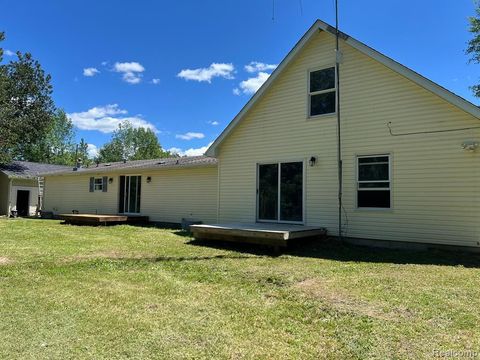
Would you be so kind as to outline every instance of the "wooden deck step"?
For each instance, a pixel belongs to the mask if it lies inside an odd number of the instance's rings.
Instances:
[[[63,220],[67,223],[71,224],[84,225],[105,225],[109,224],[130,223],[143,223],[148,222],[149,219],[148,216],[124,215],[105,214],[59,214],[58,217]]]
[[[319,227],[284,224],[262,223],[229,223],[227,224],[211,224],[191,225],[190,229],[194,237],[201,240],[214,240],[236,242],[268,245],[276,247],[287,247],[289,242],[295,241],[303,239],[320,238],[325,237],[327,232],[325,228]]]

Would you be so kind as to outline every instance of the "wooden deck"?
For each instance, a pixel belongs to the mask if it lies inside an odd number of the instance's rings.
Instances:
[[[257,244],[261,244],[276,247],[287,247],[289,243],[305,239],[324,238],[327,232],[325,228],[321,227],[271,223],[229,223],[231,224],[191,225],[190,229],[194,237],[199,240],[214,240]]]
[[[110,224],[131,223],[143,223],[148,222],[148,216],[126,215],[119,215],[111,214],[113,215],[90,214],[59,214],[58,217],[66,222],[66,223],[78,225],[106,225]]]

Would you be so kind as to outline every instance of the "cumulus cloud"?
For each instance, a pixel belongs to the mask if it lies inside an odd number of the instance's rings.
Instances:
[[[208,125],[209,124],[213,126],[218,126],[219,124],[219,122],[217,121],[208,121]]]
[[[122,73],[122,79],[126,82],[132,84],[137,84],[141,82],[142,74],[145,70],[145,69],[140,63],[136,62],[127,62],[119,63],[121,62],[116,62],[113,67],[113,71],[120,73]]]
[[[156,78],[153,78],[151,81],[152,84],[157,85],[160,83],[160,79]]]
[[[171,152],[172,153],[177,154],[181,156],[197,156],[204,155],[208,148],[211,146],[212,142],[211,141],[208,145],[198,148],[192,148],[185,150],[180,149],[182,148],[174,147],[173,147],[167,150]]]
[[[206,136],[202,133],[196,132],[188,132],[184,134],[177,134],[176,137],[178,139],[184,140],[201,139],[205,137]]]
[[[97,69],[93,67],[88,67],[90,68],[84,68],[83,71],[83,75],[87,77],[92,77],[101,72]]]
[[[111,104],[107,105],[94,107],[84,112],[77,112],[66,114],[68,116],[76,127],[82,130],[92,130],[99,131],[103,133],[110,133],[114,131],[118,128],[118,125],[125,121],[129,121],[133,127],[149,129],[157,133],[158,131],[155,126],[144,119],[140,115],[132,116],[127,116],[128,112],[126,110],[120,109],[117,104]]]
[[[233,63],[212,63],[208,68],[187,69],[181,70],[177,75],[177,76],[186,80],[192,80],[200,82],[206,82],[211,83],[211,80],[216,77],[222,77],[226,79],[234,79],[233,73],[235,69]]]
[[[253,94],[262,86],[265,81],[269,78],[270,74],[263,72],[259,72],[256,77],[249,78],[246,80],[242,81],[239,85],[240,88],[244,94]],[[235,89],[234,88],[234,93],[238,95],[241,91],[235,92]]]
[[[279,65],[275,64],[268,64],[260,62],[254,61],[253,61],[244,67],[247,72],[252,73],[263,71],[274,70]]]
[[[10,50],[6,49],[4,51],[4,55],[9,56],[14,56],[15,54],[16,53]]]
[[[97,146],[93,144],[87,144],[87,153],[90,158],[94,158],[98,156],[99,150]]]
[[[241,93],[240,89],[236,88],[233,89],[233,94],[236,95],[240,95]]]

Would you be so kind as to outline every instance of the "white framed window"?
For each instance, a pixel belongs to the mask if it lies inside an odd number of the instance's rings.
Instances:
[[[103,178],[99,177],[101,178],[95,178],[94,181],[94,190],[97,191],[103,191]]]
[[[387,209],[391,208],[391,170],[390,155],[386,154],[382,155],[357,156],[357,208],[372,208]]]
[[[308,111],[309,117],[313,117],[321,115],[332,114],[336,112],[336,73],[334,66],[326,68],[309,71],[308,88]]]

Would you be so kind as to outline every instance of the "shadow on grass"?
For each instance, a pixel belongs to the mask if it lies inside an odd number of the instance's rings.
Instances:
[[[244,244],[217,241],[193,240],[188,242],[189,245],[200,246],[205,246],[218,249],[234,251],[259,256],[263,256],[276,257],[284,255],[298,257],[323,259],[346,262],[356,262],[379,263],[429,265],[450,266],[462,266],[470,268],[480,268],[480,255],[473,253],[437,249],[421,250],[392,249],[378,248],[354,245],[345,243],[341,243],[334,239],[329,238],[324,240],[311,241],[299,243],[282,250],[280,253],[276,253],[270,248],[258,245]]]

